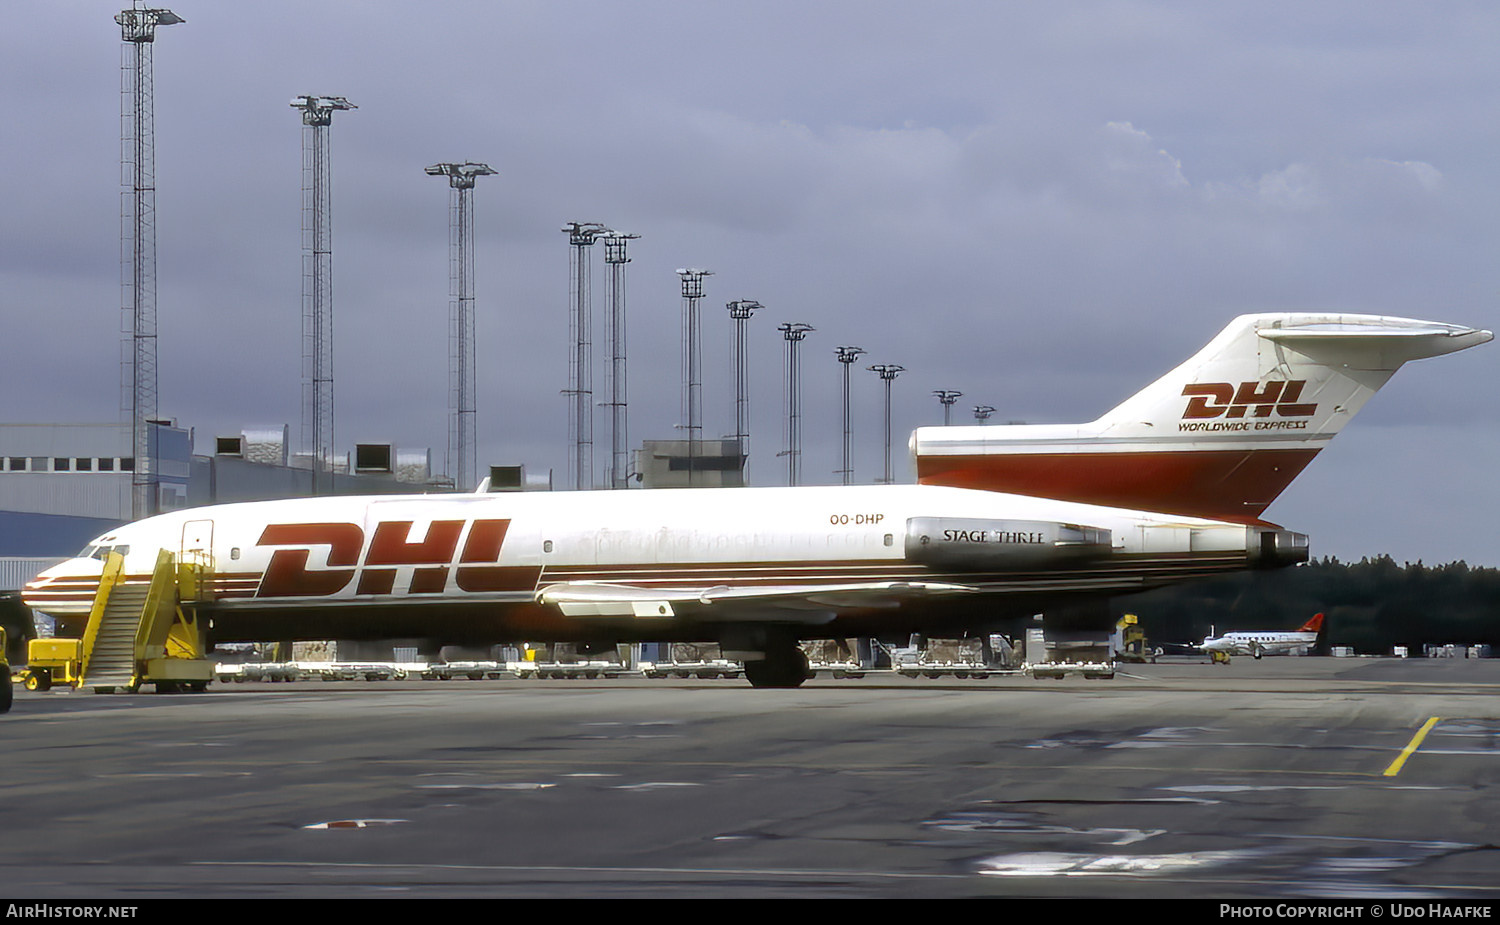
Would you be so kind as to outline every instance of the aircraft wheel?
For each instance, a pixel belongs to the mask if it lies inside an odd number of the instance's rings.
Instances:
[[[745,675],[754,688],[798,688],[811,674],[806,656],[799,647],[794,645],[789,649],[779,647],[768,650],[764,659],[745,662]]]

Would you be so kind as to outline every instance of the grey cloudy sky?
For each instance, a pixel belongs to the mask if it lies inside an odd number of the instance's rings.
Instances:
[[[385,440],[442,454],[446,436],[447,188],[422,170],[436,161],[484,160],[499,171],[476,190],[480,464],[522,462],[567,476],[567,220],[595,221],[638,234],[629,271],[632,442],[676,435],[680,301],[675,267],[705,266],[706,430],[734,429],[727,300],[754,298],[766,307],[752,322],[752,481],[781,484],[781,321],[815,325],[804,347],[804,480],[834,483],[839,462],[838,344],[908,368],[895,385],[894,431],[942,420],[932,389],[957,389],[1009,421],[1072,422],[1092,419],[1200,347],[1236,313],[1339,309],[1496,327],[1500,9],[1490,3],[814,2],[180,2],[167,4],[188,22],[161,30],[155,51],[161,411],[196,429],[200,452],[247,424],[300,423],[300,127],[294,94],[344,95],[360,108],[334,119],[335,441]],[[0,376],[8,421],[112,421],[119,398],[119,0],[36,4],[1,37],[0,307],[6,324]],[[1313,536],[1315,554],[1500,564],[1494,346],[1408,366],[1266,515]],[[857,481],[882,473],[879,381],[861,368],[855,395]],[[610,438],[600,415],[594,457],[602,470]],[[596,310],[603,310],[602,254],[597,255]],[[896,473],[911,479],[902,436]]]

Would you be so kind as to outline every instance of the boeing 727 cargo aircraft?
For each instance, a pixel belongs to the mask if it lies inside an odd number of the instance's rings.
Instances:
[[[122,552],[128,581],[146,581],[161,548],[211,564],[210,600],[192,604],[216,641],[417,637],[447,643],[540,639],[605,644],[630,641],[717,640],[757,687],[795,687],[807,677],[798,639],[949,633],[992,627],[1003,620],[1233,570],[1281,567],[1307,560],[1307,538],[1259,519],[1265,508],[1403,362],[1452,352],[1492,340],[1490,331],[1392,317],[1325,314],[1242,315],[1191,359],[1090,425],[921,428],[913,436],[920,485],[329,497],[223,505],[173,512],[119,527],[26,586],[25,601],[72,631],[87,614],[108,551]]]

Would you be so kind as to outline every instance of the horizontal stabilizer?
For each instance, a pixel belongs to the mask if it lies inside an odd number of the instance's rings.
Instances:
[[[1405,319],[1381,319],[1381,324],[1351,322],[1334,324],[1313,324],[1260,330],[1260,336],[1323,364],[1361,370],[1379,370],[1393,372],[1406,362],[1451,353],[1487,342],[1493,337],[1490,332],[1444,324],[1417,322],[1402,325],[1394,323]]]

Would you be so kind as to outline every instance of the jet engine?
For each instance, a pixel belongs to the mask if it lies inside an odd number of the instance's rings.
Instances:
[[[1271,527],[1248,527],[1251,536],[1247,538],[1247,550],[1253,567],[1264,569],[1278,568],[1306,563],[1309,559],[1309,540],[1305,534]]]
[[[1072,564],[1109,556],[1112,543],[1111,532],[1107,529],[1084,525],[1045,521],[920,517],[908,519],[905,540],[905,554],[908,562],[941,569],[967,571],[1017,570]]]

